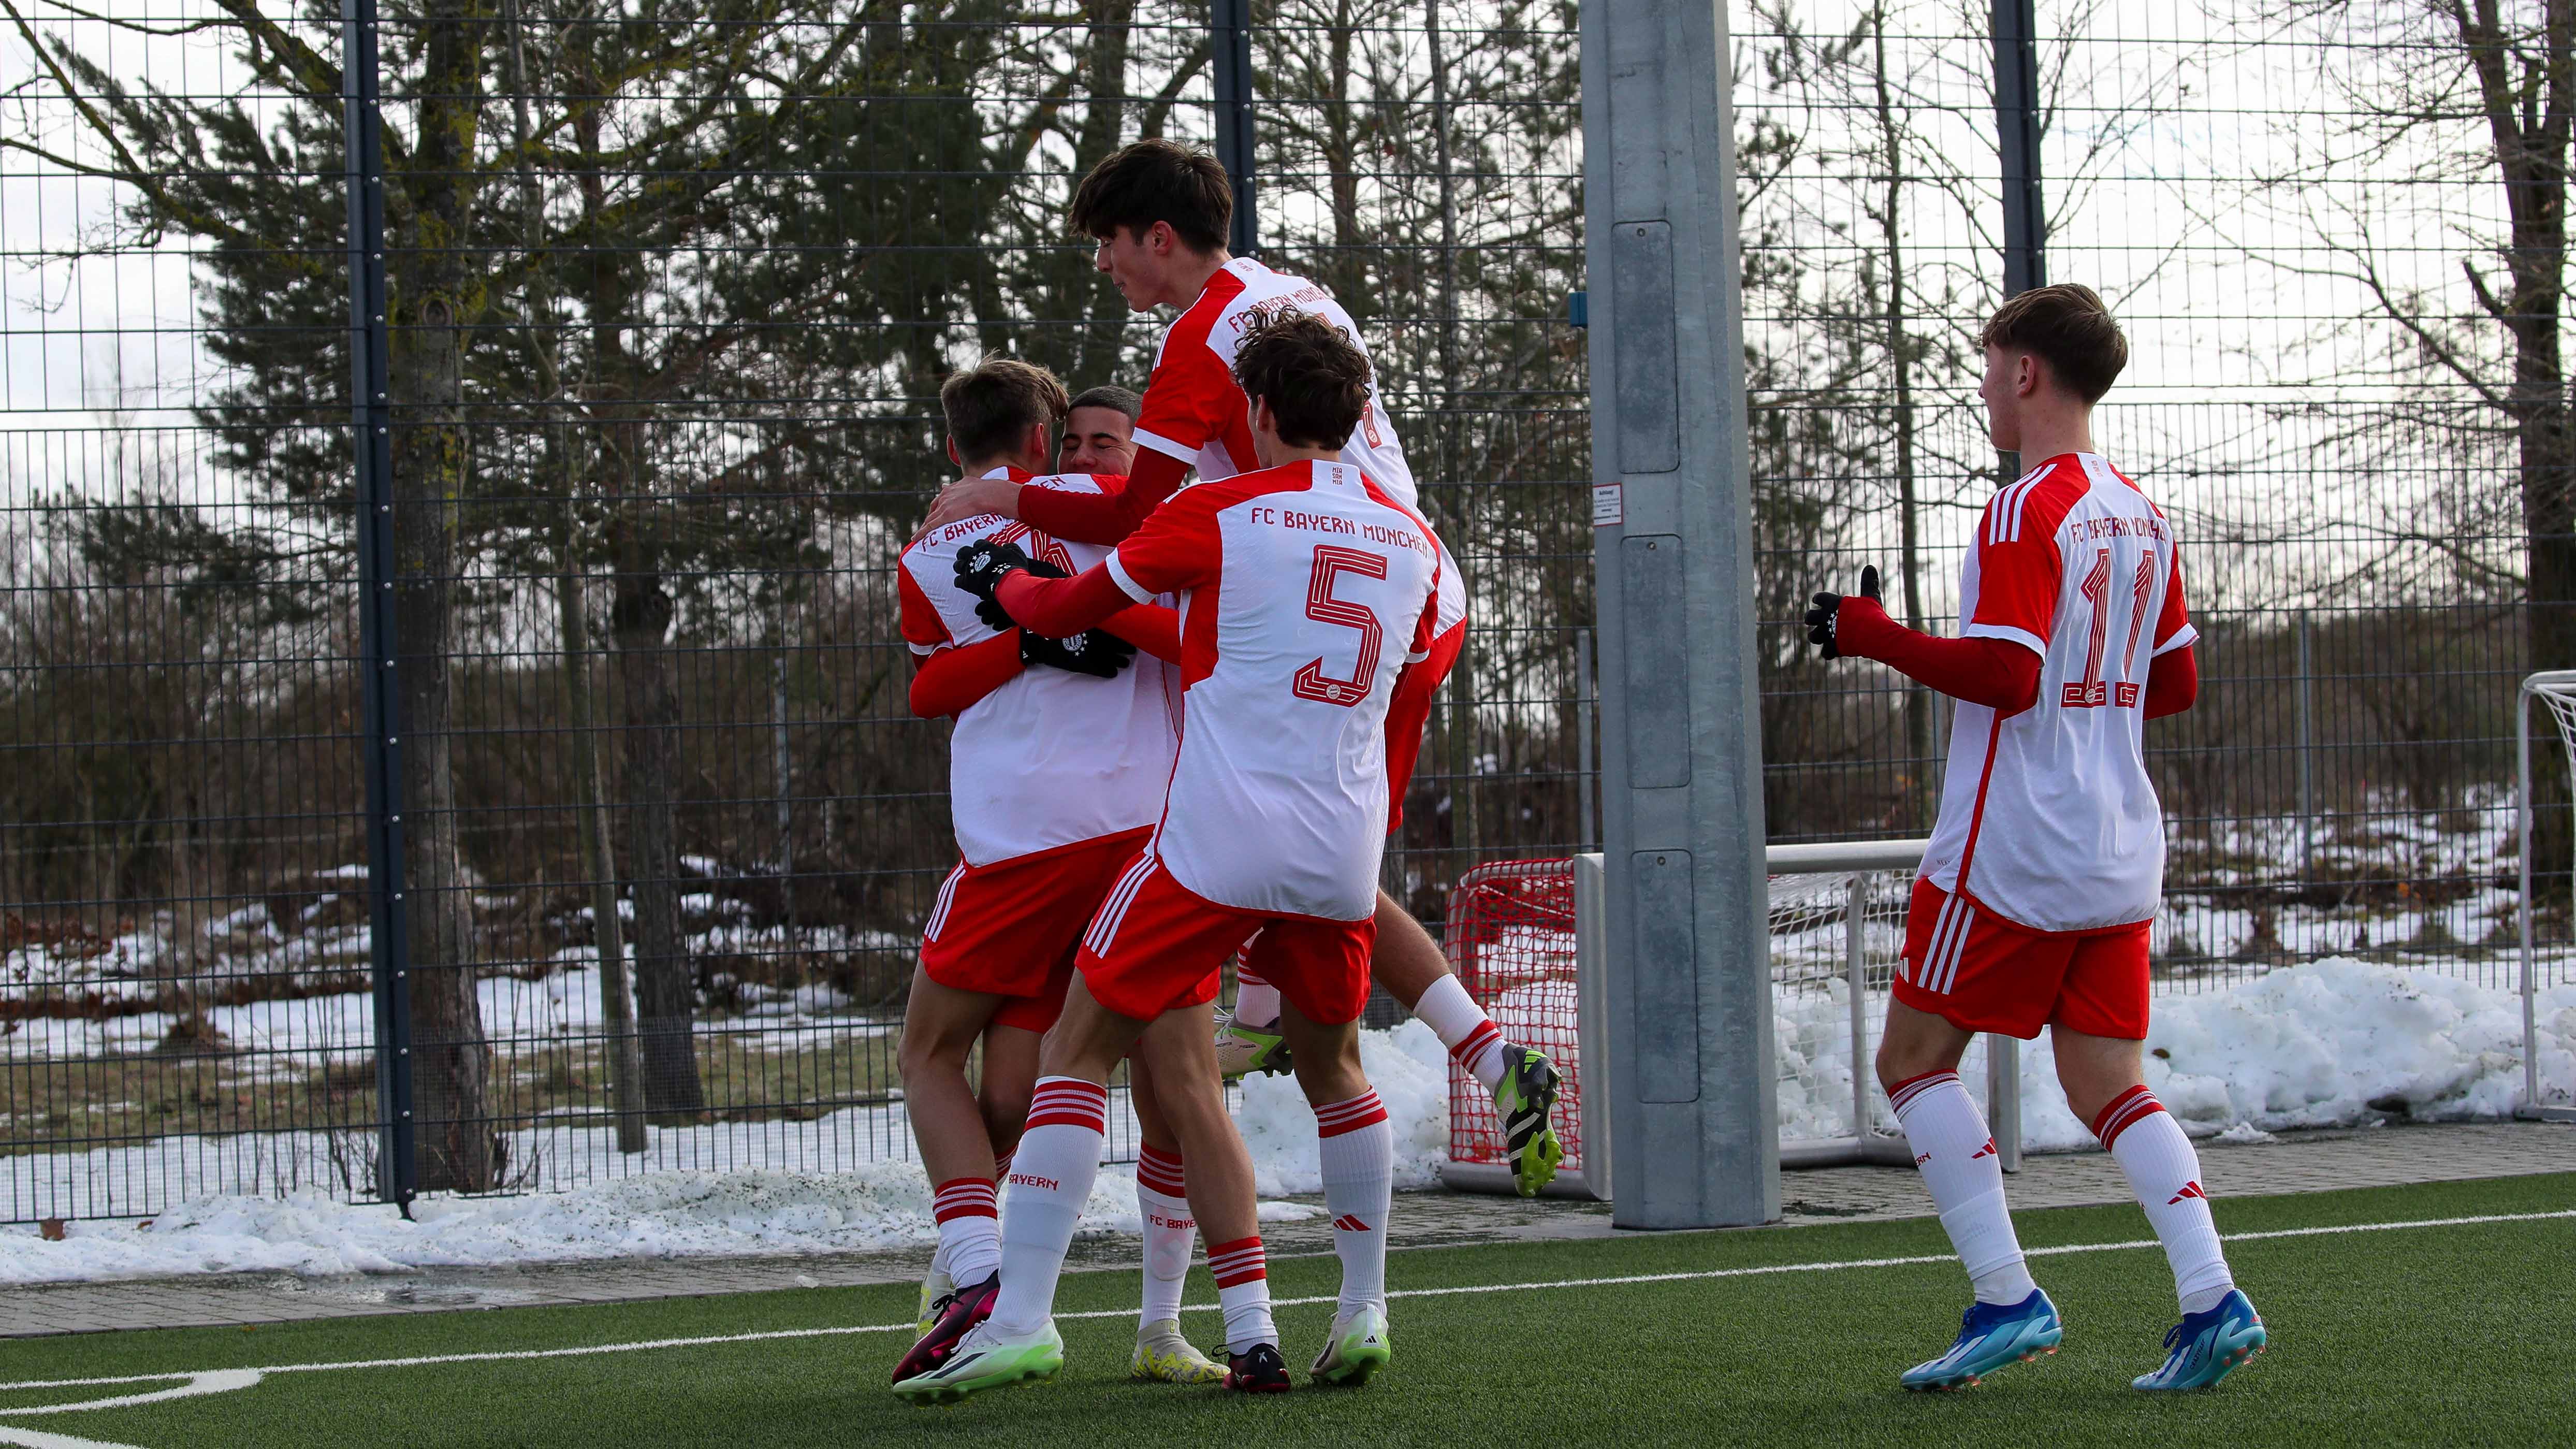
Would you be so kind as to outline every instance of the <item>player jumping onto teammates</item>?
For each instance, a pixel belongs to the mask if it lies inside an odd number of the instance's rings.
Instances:
[[[942,886],[926,927],[899,1055],[915,1137],[932,1183],[940,1243],[923,1288],[921,1341],[896,1372],[903,1379],[932,1365],[998,1293],[997,1168],[1005,1172],[1031,1101],[1041,1035],[1055,1019],[1069,983],[1080,930],[1151,833],[1178,744],[1161,660],[1178,656],[1177,618],[1169,608],[1141,605],[1062,641],[988,622],[953,584],[959,551],[986,538],[1014,539],[1062,575],[1097,561],[1105,550],[1062,544],[997,517],[952,523],[905,548],[897,572],[903,632],[918,661],[910,702],[919,717],[953,716],[951,802],[961,861]],[[1206,1383],[1223,1373],[1181,1337],[1176,1317],[1193,1234],[1175,1128],[1164,1120],[1151,1072],[1138,1063],[1133,1097],[1144,1139],[1138,1172],[1140,1210],[1147,1220],[1145,1304],[1132,1371],[1140,1378]],[[1058,417],[1086,421],[1046,370],[1006,359],[954,374],[941,389],[951,455],[968,477],[994,473],[1056,490],[1116,487],[1117,477],[1040,476]],[[1173,1046],[1196,1079],[1213,1077],[1213,1051],[1178,1025]],[[1178,1111],[1198,1110],[1210,1131],[1226,1131],[1221,1096],[1185,1091]],[[966,1085],[967,1055],[980,1036],[984,1048],[980,1097]]]
[[[1113,496],[1075,497],[983,479],[962,480],[944,492],[930,513],[930,526],[989,512],[1021,519],[1060,538],[1116,545],[1175,492],[1194,467],[1201,482],[1227,479],[1256,465],[1247,399],[1231,367],[1249,325],[1285,311],[1319,315],[1340,328],[1365,358],[1367,347],[1351,317],[1322,286],[1226,251],[1233,190],[1215,158],[1159,139],[1123,147],[1091,169],[1072,198],[1071,225],[1098,241],[1097,262],[1136,312],[1171,304],[1185,309],[1165,333],[1133,433],[1140,447],[1128,487]],[[1457,1061],[1494,1095],[1517,1188],[1529,1196],[1553,1179],[1563,1151],[1549,1118],[1560,1081],[1545,1054],[1508,1042],[1450,971],[1438,943],[1398,902],[1382,891],[1377,894],[1374,980],[1437,1033]],[[1401,801],[1437,691],[1465,642],[1466,594],[1455,564],[1435,537],[1443,568],[1439,636],[1426,666],[1409,674],[1387,717],[1391,829],[1401,823]],[[1235,1007],[1219,1036],[1227,1075],[1289,1067],[1288,1043],[1278,1027],[1280,992],[1255,970],[1241,973]],[[1371,383],[1358,424],[1338,455],[1408,509],[1419,509],[1413,473]]]
[[[999,1301],[940,1367],[896,1387],[915,1401],[936,1402],[1056,1373],[1064,1359],[1051,1305],[1076,1216],[1096,1177],[1108,1074],[1130,1042],[1171,1008],[1212,1001],[1223,961],[1235,951],[1283,992],[1282,1028],[1319,1127],[1323,1187],[1344,1275],[1334,1325],[1311,1370],[1318,1382],[1359,1383],[1390,1360],[1383,1275],[1394,1153],[1388,1117],[1359,1065],[1356,1023],[1366,1000],[1387,799],[1384,719],[1400,673],[1426,659],[1437,621],[1438,551],[1422,521],[1339,456],[1367,406],[1368,362],[1331,323],[1293,312],[1255,325],[1236,358],[1261,469],[1178,493],[1098,565],[1072,580],[1041,580],[1010,547],[988,543],[959,555],[958,581],[1041,634],[1075,632],[1162,593],[1181,593],[1184,724],[1162,823],[1089,927],[1062,1019],[1044,1043],[1035,1105],[1009,1179]],[[1227,1334],[1229,1389],[1269,1393],[1290,1387],[1271,1312],[1248,1158],[1238,1139],[1223,1160],[1192,1142],[1192,1205],[1205,1229]]]
[[[2025,292],[2006,303],[1983,329],[1985,403],[1993,445],[2041,461],[1990,501],[1962,569],[1960,639],[1934,638],[1894,623],[1880,605],[1876,569],[1864,570],[1858,597],[1819,593],[1806,619],[1824,655],[1872,658],[1957,699],[1944,797],[1911,902],[1907,939],[1876,1067],[1946,1228],[1971,1277],[1975,1298],[1949,1351],[1902,1374],[1908,1389],[1959,1389],[2008,1364],[2055,1351],[2064,1331],[2057,1309],[2031,1278],[2009,1216],[1992,1136],[1955,1070],[1976,1031],[2032,1038],[2046,1024],[2067,1102],[2117,1160],[2167,1251],[2183,1310],[2164,1366],[2133,1381],[2144,1391],[2209,1387],[2264,1347],[2267,1330],[2227,1267],[2191,1142],[2144,1084],[2149,929],[2160,901],[2164,847],[2160,804],[2142,760],[2142,721],[2190,708],[2198,679],[2176,545],[2161,511],[2093,449],[2091,411],[2127,362],[2127,342],[2094,291],[2063,284]]]

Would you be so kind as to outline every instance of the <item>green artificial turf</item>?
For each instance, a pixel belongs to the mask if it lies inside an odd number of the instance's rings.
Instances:
[[[1398,1292],[1930,1255],[1938,1262],[1715,1278],[1400,1297],[1393,1304],[1395,1367],[1368,1388],[1257,1399],[1125,1381],[1130,1318],[1064,1319],[1069,1366],[1056,1383],[997,1392],[950,1410],[912,1409],[884,1391],[905,1332],[672,1346],[639,1352],[273,1374],[251,1388],[150,1405],[38,1416],[9,1410],[162,1387],[0,1391],[0,1445],[32,1432],[118,1445],[578,1445],[1117,1444],[1514,1446],[1553,1443],[2223,1444],[2576,1443],[2576,1381],[2565,1350],[2576,1327],[2576,1218],[2237,1241],[2229,1256],[2273,1332],[2273,1350],[2211,1394],[2147,1397],[2127,1383],[2157,1363],[2174,1308],[2163,1256],[2153,1248],[2034,1256],[2033,1267],[2068,1319],[2065,1351],[1958,1395],[1910,1396],[1895,1389],[1896,1371],[1945,1347],[1967,1295],[1936,1223],[1924,1221],[1451,1248],[1395,1254],[1389,1284]],[[178,1330],[0,1343],[0,1382],[530,1350],[905,1321],[913,1306],[908,1288],[801,1290],[584,1308],[503,1309],[234,1330]],[[2228,1234],[2576,1207],[2576,1178],[2564,1175],[2219,1202]],[[2135,1208],[2086,1208],[2019,1214],[2027,1247],[2136,1242],[2148,1234]],[[1130,1309],[1135,1280],[1122,1272],[1068,1276],[1060,1311]],[[1338,1272],[1330,1257],[1273,1262],[1272,1287],[1282,1299],[1330,1294]],[[1312,1355],[1331,1316],[1323,1303],[1280,1311],[1292,1365]],[[1188,1313],[1184,1327],[1203,1342],[1218,1336],[1214,1313]],[[1190,1297],[1213,1299],[1201,1270]]]

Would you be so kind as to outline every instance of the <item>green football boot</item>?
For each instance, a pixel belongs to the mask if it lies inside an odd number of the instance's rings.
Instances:
[[[1549,1117],[1563,1080],[1544,1053],[1508,1043],[1503,1047],[1506,1068],[1493,1093],[1501,1121],[1508,1162],[1512,1169],[1516,1188],[1520,1196],[1532,1197],[1554,1179],[1563,1156],[1562,1146]]]
[[[1007,1340],[987,1321],[969,1332],[937,1367],[893,1383],[893,1393],[917,1405],[942,1405],[958,1403],[974,1394],[1021,1383],[1051,1379],[1062,1368],[1064,1357],[1062,1340],[1051,1319],[1035,1335]]]
[[[1316,1383],[1337,1386],[1359,1386],[1391,1361],[1391,1342],[1383,1310],[1372,1304],[1336,1319],[1325,1348],[1312,1365],[1311,1374]]]

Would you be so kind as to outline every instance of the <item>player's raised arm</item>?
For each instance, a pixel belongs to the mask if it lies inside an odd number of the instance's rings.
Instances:
[[[1949,639],[1923,633],[1892,620],[1883,607],[1878,569],[1864,567],[1857,595],[1817,592],[1805,617],[1810,639],[1828,660],[1846,655],[1884,662],[1917,682],[1959,699],[1991,707],[2008,716],[2037,702],[2042,656],[2019,639],[1980,637]]]

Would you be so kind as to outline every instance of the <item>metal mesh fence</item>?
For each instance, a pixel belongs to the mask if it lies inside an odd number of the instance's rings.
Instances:
[[[962,3],[606,11],[583,0],[282,12],[164,0],[107,10],[35,4],[3,39],[12,82],[0,136],[0,563],[0,1220],[148,1212],[211,1191],[533,1189],[655,1167],[829,1166],[909,1153],[891,1055],[921,920],[948,865],[945,724],[910,717],[892,557],[940,481],[937,381],[987,349],[1044,361],[1075,385],[1144,382],[1160,319],[1130,314],[1061,219],[1081,171],[1124,140],[1249,137],[1253,229],[1262,258],[1331,287],[1368,331],[1397,428],[1474,594],[1470,646],[1436,715],[1385,878],[1434,927],[1469,866],[1591,846],[1582,627],[1591,619],[1577,53],[1572,5],[1429,0],[1109,1],[1041,20]],[[2099,0],[2042,10],[2047,273],[2109,294],[2137,351],[2103,418],[2103,444],[2178,520],[2205,643],[2201,708],[2150,732],[2176,842],[2163,969],[2213,983],[2331,949],[2505,972],[2513,680],[2557,638],[2565,478],[2553,282],[2507,240],[2505,163],[2475,113],[2417,123],[2413,90],[2469,72],[2431,12],[2264,21]],[[1998,163],[1985,17],[1943,4],[1732,6],[1773,838],[1921,833],[1938,776],[1938,702],[1808,654],[1791,623],[1809,590],[1874,560],[1911,587],[1899,610],[1946,628],[1964,530],[2003,472],[1976,414],[1974,326],[1997,300]],[[1250,104],[1220,106],[1239,32]]]

